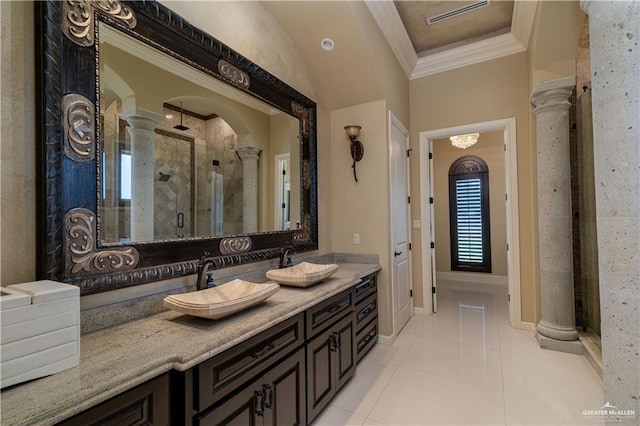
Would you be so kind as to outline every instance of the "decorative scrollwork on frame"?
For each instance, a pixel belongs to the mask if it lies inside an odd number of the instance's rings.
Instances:
[[[229,255],[242,253],[250,251],[252,247],[252,241],[250,237],[238,237],[234,238],[225,238],[220,241],[219,249],[221,254],[225,255]]]
[[[75,161],[79,162],[92,161],[95,157],[95,143],[94,139],[95,135],[94,106],[87,98],[77,94],[71,94],[63,96],[64,125],[64,152],[66,156]]]
[[[224,60],[220,59],[218,62],[218,71],[222,76],[236,84],[249,89],[250,83],[250,78],[248,74],[229,63]]]
[[[300,119],[302,124],[301,128],[301,132],[304,137],[308,137],[309,133],[309,109],[293,101],[292,100],[291,106],[293,115]]]
[[[311,168],[310,163],[308,159],[305,159],[302,163],[302,177],[303,189],[305,190],[309,190],[311,185]]]
[[[311,241],[311,217],[309,214],[305,214],[303,218],[302,225],[302,230],[294,233],[293,238],[293,243],[307,243]]]
[[[121,4],[119,0],[66,0],[63,4],[63,30],[65,35],[71,40],[78,45],[88,47],[94,45],[94,10],[97,10],[132,29],[136,26],[137,20],[132,10],[128,7]]]
[[[65,245],[67,249],[66,260],[66,270],[68,274],[81,275],[116,272],[134,269],[140,259],[137,250],[132,247],[124,249],[97,250],[95,226],[96,218],[95,213],[90,210],[82,208],[71,209],[65,216],[64,229]]]

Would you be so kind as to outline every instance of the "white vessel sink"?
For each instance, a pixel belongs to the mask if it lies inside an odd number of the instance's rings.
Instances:
[[[336,264],[317,264],[306,262],[302,262],[294,266],[288,268],[269,270],[265,275],[270,279],[285,286],[307,287],[320,281],[330,276],[340,267]]]
[[[265,300],[279,290],[279,284],[271,282],[259,284],[237,279],[220,286],[194,292],[166,296],[163,301],[164,307],[189,315],[212,319],[219,319],[248,308]]]

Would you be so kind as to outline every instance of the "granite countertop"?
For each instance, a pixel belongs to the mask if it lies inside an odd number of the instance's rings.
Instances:
[[[263,304],[221,320],[208,320],[169,311],[82,336],[80,345],[81,351],[79,366],[53,375],[15,386],[1,392],[1,425],[51,425],[70,417],[108,399],[173,369],[184,371],[354,285],[362,277],[380,269],[378,264],[341,263],[337,272],[323,283],[304,289],[283,286]]]

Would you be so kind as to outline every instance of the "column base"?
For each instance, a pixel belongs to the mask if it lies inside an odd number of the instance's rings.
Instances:
[[[537,325],[536,329],[538,335],[542,335],[549,338],[556,340],[567,341],[577,341],[579,336],[577,331],[574,326],[570,327],[562,326],[550,323],[542,319]]]
[[[579,340],[571,341],[558,340],[544,336],[539,333],[538,332],[537,337],[538,343],[541,348],[580,355],[584,355],[584,348]]]

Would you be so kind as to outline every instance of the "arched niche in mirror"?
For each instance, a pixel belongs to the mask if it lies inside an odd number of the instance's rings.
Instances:
[[[205,254],[212,257],[217,268],[277,257],[280,247],[291,244],[298,251],[317,250],[316,129],[316,103],[156,2],[71,2],[45,1],[36,3],[39,79],[38,137],[41,142],[38,244],[38,277],[74,283],[86,294],[196,273],[197,261]]]

